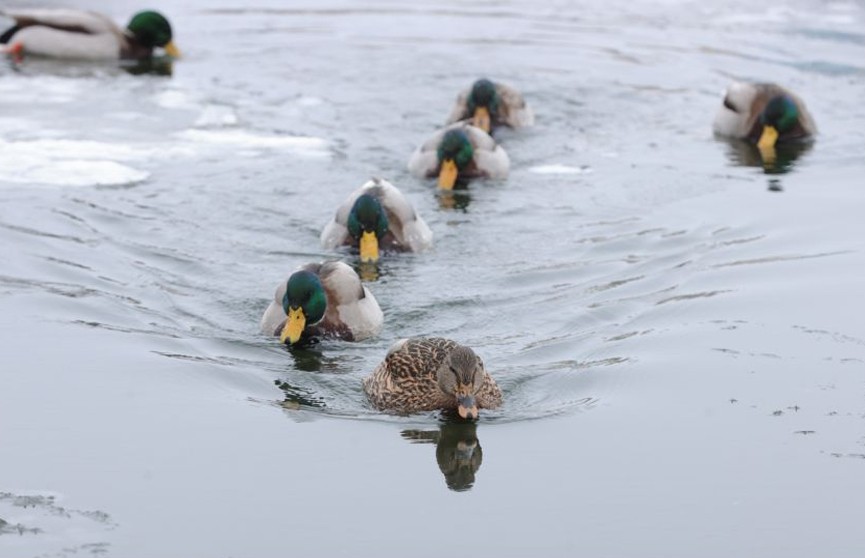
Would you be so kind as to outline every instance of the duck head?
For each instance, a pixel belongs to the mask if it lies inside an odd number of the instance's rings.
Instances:
[[[437,370],[437,380],[439,388],[445,393],[452,396],[456,399],[458,413],[462,419],[478,419],[478,407],[475,397],[483,384],[484,372],[483,364],[471,348],[460,346],[450,352]]]
[[[180,58],[180,52],[172,41],[172,31],[171,26],[167,19],[161,14],[155,11],[143,11],[135,14],[132,18],[127,26],[127,30],[141,46],[151,50],[156,47],[162,47],[168,55],[174,58]]]
[[[460,172],[467,168],[474,156],[474,149],[465,131],[458,129],[451,129],[446,132],[438,146],[437,153],[439,167],[438,184],[441,189],[452,190],[457,181]]]
[[[778,95],[769,100],[765,107],[758,117],[759,129],[759,138],[756,146],[765,154],[774,148],[779,136],[792,130],[797,124],[799,117],[799,110],[793,99],[786,95]]]
[[[492,114],[496,114],[499,104],[499,97],[494,83],[487,79],[483,78],[476,81],[473,85],[467,99],[467,106],[471,119],[471,124],[485,131],[490,134]]]
[[[389,224],[386,213],[378,199],[369,194],[362,194],[357,199],[350,210],[347,222],[349,233],[355,241],[359,243],[360,256],[361,262],[376,262],[379,258],[379,245],[381,238],[389,231]]]
[[[293,273],[288,279],[282,303],[287,319],[280,336],[280,342],[294,345],[299,342],[307,325],[314,325],[324,317],[327,305],[326,294],[318,276],[309,271],[303,270]]]

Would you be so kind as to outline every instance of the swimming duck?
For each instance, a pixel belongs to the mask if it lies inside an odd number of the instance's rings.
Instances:
[[[474,82],[473,86],[459,94],[446,123],[450,123],[470,119],[471,124],[489,133],[502,126],[516,128],[534,125],[534,115],[532,109],[517,90],[505,84],[492,82],[485,77]]]
[[[810,139],[817,131],[813,120],[801,99],[787,89],[773,83],[756,83],[734,82],[729,87],[714,120],[713,129],[717,134],[734,138],[743,139],[757,146],[765,159],[774,159],[774,148],[777,143],[798,142]]]
[[[6,51],[17,55],[28,54],[67,59],[142,59],[151,57],[155,47],[162,47],[169,56],[178,57],[180,53],[172,41],[172,29],[166,18],[156,11],[143,11],[134,15],[124,31],[107,16],[93,12],[70,9],[18,9],[14,10],[0,10],[0,14],[14,20],[15,24],[0,35],[0,44],[7,44]]]
[[[432,232],[399,189],[389,182],[379,178],[373,178],[351,194],[339,208],[334,216],[321,232],[321,244],[326,249],[332,249],[338,246],[347,245],[359,248],[361,262],[378,261],[380,250],[418,252],[432,245]]]
[[[263,333],[280,337],[280,341],[292,345],[302,344],[319,337],[337,338],[349,341],[359,341],[376,335],[381,329],[383,322],[383,314],[374,296],[361,282],[356,272],[346,264],[338,261],[308,264],[291,274],[287,281],[279,285],[272,301],[262,317],[260,326]]]
[[[478,177],[495,178],[505,178],[509,171],[509,157],[502,147],[495,142],[491,136],[479,128],[463,122],[459,122],[438,131],[413,152],[409,160],[408,169],[415,176],[428,178],[438,176],[438,184],[441,189],[450,190],[459,182]]]
[[[502,403],[502,393],[494,380],[485,369],[482,360],[469,348],[446,338],[410,338],[398,341],[389,350],[385,358],[363,382],[363,388],[373,405],[380,410],[403,414],[435,410],[456,410],[463,419],[477,419],[479,408],[496,408]]]

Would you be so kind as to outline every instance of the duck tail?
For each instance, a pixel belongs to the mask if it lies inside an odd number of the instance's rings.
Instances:
[[[0,35],[0,44],[7,44],[12,37],[22,28],[18,25],[14,25]]]

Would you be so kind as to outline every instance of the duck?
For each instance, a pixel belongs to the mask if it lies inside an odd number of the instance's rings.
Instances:
[[[447,121],[448,124],[465,120],[489,133],[500,127],[519,128],[534,125],[534,113],[519,91],[506,84],[494,82],[486,78],[482,78],[475,81],[471,87],[461,92],[457,97]]]
[[[494,409],[502,404],[502,393],[492,376],[486,371],[482,361],[471,348],[449,339],[437,337],[416,337],[399,340],[391,346],[385,358],[363,382],[363,389],[373,406],[379,410],[399,414],[409,414],[433,410],[456,411],[461,418],[473,420],[478,418],[479,409]]]
[[[429,227],[398,188],[384,179],[374,177],[352,193],[337,210],[334,216],[324,227],[320,238],[323,248],[332,249],[341,246],[350,246],[358,249],[361,262],[375,262],[379,260],[380,251],[399,252],[420,252],[432,246],[433,234]]]
[[[408,165],[408,169],[412,175],[423,178],[438,177],[438,187],[444,190],[452,190],[455,186],[473,178],[505,178],[509,173],[510,160],[504,149],[487,133],[480,128],[464,122],[458,122],[436,132],[412,153]]]
[[[4,50],[19,57],[29,54],[55,58],[70,59],[108,60],[125,59],[138,60],[150,58],[157,47],[163,48],[166,54],[175,58],[180,56],[179,50],[172,41],[172,28],[165,16],[155,11],[142,11],[135,14],[129,22],[126,29],[122,29],[108,17],[100,13],[73,9],[17,9],[13,10],[0,10],[0,14],[14,20],[14,24],[0,35],[0,44],[7,45]]]
[[[264,334],[279,337],[281,343],[294,346],[312,343],[322,338],[334,338],[350,341],[360,341],[375,336],[381,331],[383,323],[383,313],[372,293],[364,286],[354,269],[341,261],[325,261],[327,262],[306,264],[291,274],[288,279],[277,287],[274,297],[261,318],[260,327]]]
[[[713,122],[713,130],[717,135],[744,140],[756,145],[765,159],[774,159],[774,147],[779,143],[808,142],[818,132],[814,120],[801,99],[786,88],[773,83],[734,82],[728,88]]]

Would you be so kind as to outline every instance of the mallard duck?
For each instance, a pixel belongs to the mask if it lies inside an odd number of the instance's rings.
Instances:
[[[482,360],[469,348],[446,338],[410,338],[398,341],[389,350],[385,358],[363,382],[363,388],[373,405],[380,410],[402,414],[436,410],[456,410],[463,419],[476,419],[480,408],[496,408],[502,403],[502,393],[494,380],[485,369]]]
[[[446,123],[450,123],[470,119],[471,124],[489,133],[502,126],[516,128],[534,125],[534,115],[532,109],[517,90],[505,84],[492,82],[488,79],[483,78],[478,80],[469,88],[459,94]]]
[[[466,123],[460,122],[438,131],[413,152],[408,164],[409,171],[415,176],[429,178],[438,176],[438,187],[450,191],[457,183],[473,178],[505,178],[509,171],[509,157],[502,147],[495,142],[492,137],[481,129]]]
[[[334,217],[324,228],[321,235],[321,244],[326,249],[332,249],[338,246],[346,245],[359,248],[361,262],[378,261],[380,250],[391,251],[407,251],[418,252],[432,245],[432,232],[399,189],[387,181],[379,178],[373,178],[351,194],[339,208]]]
[[[765,159],[774,159],[774,144],[809,140],[817,132],[816,127],[802,100],[790,91],[778,85],[770,83],[758,83],[734,82],[727,90],[723,102],[716,115],[713,126],[716,134],[745,140],[756,145]]]
[[[281,342],[291,345],[302,344],[318,337],[329,337],[352,341],[359,341],[376,335],[381,329],[383,322],[383,314],[374,296],[361,282],[356,272],[346,264],[338,261],[308,264],[291,274],[287,281],[280,284],[275,293],[274,299],[265,311],[260,323],[263,334],[279,336]]]
[[[143,11],[134,15],[125,30],[120,28],[107,16],[93,12],[69,9],[21,9],[17,10],[0,10],[0,14],[13,19],[15,24],[0,35],[0,43],[7,44],[6,51],[18,54],[31,54],[56,58],[77,59],[142,59],[150,57],[155,47],[162,47],[169,56],[178,57],[179,51],[172,41],[172,29],[166,18],[156,11]]]

